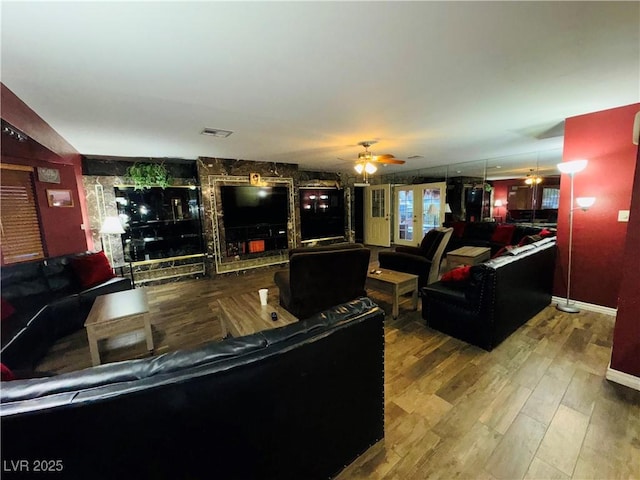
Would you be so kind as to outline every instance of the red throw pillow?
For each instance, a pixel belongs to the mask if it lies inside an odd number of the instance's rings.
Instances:
[[[491,237],[491,241],[507,245],[511,243],[513,235],[515,231],[515,225],[505,224],[498,224]]]
[[[115,275],[104,252],[100,252],[76,257],[71,260],[71,265],[83,288],[89,288],[103,282],[115,277]]]
[[[555,236],[555,233],[545,228],[543,228],[539,233],[539,235],[543,238],[545,238],[551,236]]]
[[[5,299],[1,299],[0,308],[0,320],[4,320],[8,318],[15,312],[15,308],[7,301]]]
[[[443,274],[440,280],[443,282],[458,282],[467,280],[470,276],[470,272],[471,266],[466,265],[455,268],[450,271]]]
[[[0,381],[10,381],[15,379],[15,377],[13,373],[7,366],[2,363],[0,363]]]

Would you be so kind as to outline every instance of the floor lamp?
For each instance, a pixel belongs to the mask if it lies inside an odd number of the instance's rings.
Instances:
[[[109,260],[112,267],[114,266],[114,261],[112,253],[112,248],[110,235],[120,234],[124,234],[125,232],[120,221],[119,217],[113,216],[109,216],[104,218],[101,228],[99,232],[101,236],[101,242],[104,251],[104,246],[103,237],[106,236],[108,241],[108,250],[107,257]]]
[[[572,254],[573,226],[573,213],[576,208],[574,208],[574,178],[575,174],[585,169],[588,162],[587,160],[577,160],[558,164],[557,167],[561,172],[570,175],[570,197],[569,220],[569,240],[568,255],[567,278],[567,282],[566,303],[557,303],[556,308],[561,311],[569,313],[577,313],[581,311],[575,305],[569,303],[570,296],[571,282]],[[580,209],[586,211],[595,201],[595,197],[581,197],[576,199]]]

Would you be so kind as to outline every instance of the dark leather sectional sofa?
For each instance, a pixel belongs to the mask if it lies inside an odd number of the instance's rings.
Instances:
[[[422,288],[422,315],[429,327],[490,351],[522,325],[551,303],[556,252],[555,237],[550,237],[524,246],[515,248],[506,254],[470,268],[470,277],[460,282],[446,282],[440,281]]]
[[[2,299],[7,301],[15,310],[9,317],[1,321],[1,346],[0,361],[13,370],[31,370],[56,340],[82,328],[96,297],[100,295],[131,289],[133,285],[128,278],[114,277],[84,290],[71,266],[71,259],[87,254],[78,254],[55,257],[40,261],[4,266],[0,269]]]
[[[32,467],[35,460],[58,460],[63,469],[57,478],[78,479],[128,478],[145,479],[312,479],[331,478],[384,435],[384,312],[366,297],[331,308],[304,321],[235,339],[231,338],[191,350],[182,350],[149,358],[108,364],[48,378],[4,382],[0,391],[2,450],[2,460],[27,460]],[[12,478],[11,472],[4,472],[2,478]]]

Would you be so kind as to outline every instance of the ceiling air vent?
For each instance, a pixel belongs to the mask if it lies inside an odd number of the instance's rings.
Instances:
[[[414,159],[425,158],[421,155],[413,155],[406,158],[410,159]]]
[[[231,131],[219,129],[209,128],[204,128],[201,133],[203,135],[207,135],[216,137],[225,138],[231,135],[233,132]]]

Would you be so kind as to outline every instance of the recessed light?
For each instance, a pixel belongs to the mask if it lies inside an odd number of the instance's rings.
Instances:
[[[234,132],[220,129],[208,128],[204,128],[201,132],[202,135],[215,136],[213,137],[225,138],[231,135]]]

